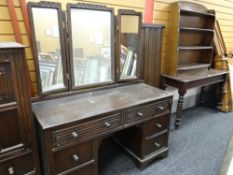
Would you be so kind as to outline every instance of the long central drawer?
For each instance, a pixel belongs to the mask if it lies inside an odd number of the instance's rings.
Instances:
[[[92,120],[63,129],[57,130],[52,133],[53,137],[53,146],[54,148],[66,145],[68,145],[90,139],[105,133],[109,133],[121,127],[122,121],[122,117],[121,113],[117,113],[115,114],[109,115],[105,117],[102,117],[98,119]]]

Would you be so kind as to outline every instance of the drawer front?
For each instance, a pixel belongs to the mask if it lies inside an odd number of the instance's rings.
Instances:
[[[17,148],[19,148],[23,146],[23,140],[21,134],[21,133],[23,130],[20,125],[19,120],[19,114],[17,108],[2,112],[0,114],[0,154],[3,154]]]
[[[121,127],[122,121],[122,117],[121,113],[117,113],[117,114],[110,115],[106,117],[102,117],[99,119],[97,119],[82,123],[66,129],[60,130],[53,132],[53,147],[58,147],[74,143],[75,142],[79,142],[85,140],[87,140],[101,134],[108,133],[120,127]]]
[[[158,151],[164,148],[167,148],[168,146],[168,132],[165,133],[159,136],[153,138],[147,137],[145,139],[145,156],[156,151]]]
[[[3,162],[4,163],[0,163],[0,174],[3,175],[20,175],[33,174],[34,170],[33,160],[31,154],[27,154],[22,156]]]
[[[169,124],[170,118],[169,120],[170,116],[167,114],[165,115],[163,115],[155,118],[145,123],[143,127],[144,127],[144,134],[145,136],[149,136],[154,134],[159,133],[166,130],[167,132],[169,129],[170,122]]]
[[[89,164],[91,165],[85,166],[83,167],[70,172],[71,173],[66,173],[66,175],[94,175],[95,173],[95,171],[94,164]]]
[[[154,116],[158,116],[163,114],[171,112],[170,111],[170,102],[169,100],[165,100],[165,101],[153,103],[152,104],[144,105],[131,109],[127,110],[126,113],[126,124],[132,124],[141,120],[143,120],[147,118],[148,117]]]
[[[92,141],[88,141],[64,150],[54,152],[53,158],[55,170],[57,174],[61,173],[68,170],[81,165],[89,161],[93,160],[93,145]]]

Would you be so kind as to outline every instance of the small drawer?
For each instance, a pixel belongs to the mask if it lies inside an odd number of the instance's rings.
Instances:
[[[0,163],[0,174],[3,175],[18,175],[33,174],[34,170],[34,165],[33,160],[31,154],[26,154],[10,160],[5,161],[2,163]]]
[[[108,133],[121,127],[122,121],[122,117],[121,113],[117,113],[117,114],[110,115],[106,117],[101,117],[101,118],[85,122],[71,127],[56,131],[53,132],[53,146],[54,148],[62,146],[71,144],[77,142],[79,142],[90,139],[102,134],[107,133]]]
[[[170,116],[167,114],[165,115],[163,115],[155,118],[147,122],[146,121],[143,127],[144,127],[144,134],[145,136],[149,136],[154,134],[159,133],[166,130],[168,131],[169,129],[169,123],[170,119],[169,121]]]
[[[163,115],[163,114],[171,112],[170,111],[170,102],[169,100],[165,100],[167,101],[158,102],[146,105],[144,105],[131,109],[127,110],[126,113],[126,123],[128,124],[132,124],[141,120],[143,120],[148,117]]]
[[[168,146],[168,132],[167,132],[163,134],[153,138],[147,137],[145,137],[145,155],[147,155],[159,150],[164,149],[162,148],[167,148]]]
[[[82,143],[80,144],[67,149],[62,150],[55,152],[53,158],[55,170],[57,174],[58,174],[81,165],[93,160],[93,145],[92,141],[87,141],[89,142]]]

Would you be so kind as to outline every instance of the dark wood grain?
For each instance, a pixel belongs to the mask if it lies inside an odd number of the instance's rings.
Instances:
[[[40,170],[38,158],[36,142],[33,127],[32,113],[31,106],[29,86],[29,75],[26,63],[25,55],[24,50],[24,46],[17,43],[0,43],[0,67],[2,74],[0,77],[1,84],[0,87],[0,91],[3,95],[3,99],[0,103],[0,174],[40,174]]]
[[[127,86],[120,87],[99,91],[93,92],[67,97],[36,103],[33,104],[33,110],[40,124],[44,129],[49,128],[76,121],[80,121],[84,119],[102,114],[110,113],[127,107],[134,106],[145,103],[155,100],[161,99],[169,95],[165,92],[157,89],[145,84],[140,83]]]
[[[172,98],[168,93],[151,86],[141,83],[124,86],[65,97],[54,99],[33,104],[33,109],[37,122],[38,138],[41,144],[41,157],[43,161],[43,173],[52,175],[59,174],[77,174],[81,173],[98,174],[98,151],[104,138],[119,131],[127,139],[118,139],[127,150],[131,150],[131,156],[139,168],[144,168],[150,163],[159,157],[163,157],[167,156],[168,148],[168,137]],[[78,156],[80,161],[76,162],[72,159],[73,155]],[[154,140],[159,142],[160,146],[151,144]],[[124,144],[125,140],[129,142]]]
[[[143,67],[143,75],[145,83],[155,87],[159,87],[160,83],[161,65],[161,61],[160,63],[162,51],[162,35],[164,27],[163,25],[149,24],[143,24],[142,29],[142,40],[141,45],[142,49]]]

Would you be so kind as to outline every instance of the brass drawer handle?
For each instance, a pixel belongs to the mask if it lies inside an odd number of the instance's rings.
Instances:
[[[156,142],[154,144],[158,149],[160,146],[160,144]]]
[[[108,122],[106,122],[103,124],[107,127],[110,127],[112,125]]]
[[[160,110],[164,110],[165,108],[162,106],[158,106],[159,111]]]
[[[72,136],[75,138],[79,137],[78,136],[78,133],[76,132],[72,132]]]
[[[142,112],[138,112],[137,114],[138,116],[143,117],[144,115]]]
[[[78,162],[79,161],[79,157],[75,154],[72,156],[74,161]]]
[[[156,125],[158,128],[162,128],[162,124],[158,123],[156,123]]]
[[[13,167],[9,167],[8,169],[8,173],[9,175],[13,175],[14,173],[14,168]]]

